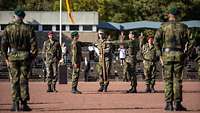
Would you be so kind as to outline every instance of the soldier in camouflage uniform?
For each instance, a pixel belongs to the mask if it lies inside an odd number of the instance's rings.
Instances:
[[[97,42],[97,47],[99,51],[99,63],[97,65],[97,71],[99,75],[100,81],[99,79],[100,83],[99,81],[100,85],[100,88],[97,90],[100,92],[107,92],[107,88],[109,84],[108,77],[109,72],[111,59],[111,43],[108,41],[106,41],[105,33],[101,30],[98,31],[98,36],[99,38]]]
[[[193,42],[194,40],[193,44],[194,42],[194,48],[195,46],[196,53],[195,58],[196,56],[195,61],[197,62],[198,66],[198,77],[200,81],[200,33],[199,29],[198,31],[194,29],[194,32],[196,33],[194,33],[192,38],[194,39]]]
[[[127,51],[127,55],[125,59],[124,71],[123,72],[126,77],[127,75],[129,79],[130,77],[131,84],[131,88],[126,92],[129,93],[136,93],[137,91],[136,86],[137,88],[137,81],[136,72],[135,74],[136,70],[137,59],[136,57],[139,50],[139,40],[136,39],[136,37],[133,32],[130,32],[129,35],[128,47]]]
[[[73,72],[72,73],[72,90],[71,92],[75,94],[81,94],[82,92],[77,89],[79,76],[80,74],[80,68],[82,59],[82,55],[81,42],[78,41],[79,37],[79,33],[76,31],[71,33],[71,37],[73,40],[71,45],[72,59]]]
[[[187,109],[183,107],[181,103],[182,101],[182,73],[184,65],[184,62],[188,47],[187,46],[189,43],[189,33],[187,25],[186,25],[182,23],[176,22],[176,19],[177,9],[173,7],[173,8],[170,9],[170,13],[168,14],[169,20],[169,22],[166,22],[161,25],[160,29],[156,32],[155,39],[155,44],[157,51],[161,56],[161,62],[163,63],[164,69],[163,68],[164,74],[164,79],[165,85],[164,89],[165,95],[165,99],[166,103],[165,110],[169,111],[173,111],[174,110],[173,103],[174,102],[176,111],[182,111]]]
[[[61,47],[59,43],[55,38],[52,31],[48,32],[48,40],[47,40],[44,42],[42,52],[43,56],[43,60],[44,60],[47,73],[47,83],[48,87],[47,92],[57,92],[56,88],[56,84],[58,77],[58,64],[62,56],[62,54]]]
[[[27,105],[27,101],[30,99],[29,94],[29,90],[28,81],[31,70],[31,63],[33,60],[37,55],[37,50],[38,52],[36,38],[33,28],[23,22],[23,20],[25,16],[25,12],[21,9],[17,9],[15,12],[15,21],[11,23],[7,26],[3,32],[2,40],[1,44],[1,48],[7,64],[8,66],[9,74],[11,83],[12,95],[12,99],[13,103],[12,106],[11,111],[20,111],[18,110],[27,111],[31,111],[31,108]],[[19,101],[21,101],[22,108],[20,110],[19,107]]]
[[[156,48],[154,46],[153,42],[154,38],[151,36],[149,36],[148,39],[148,43],[146,43],[146,44],[142,46],[141,55],[143,59],[144,68],[144,72],[146,83],[146,92],[148,93],[152,93],[150,92],[154,93],[155,91],[154,87],[155,83],[156,71]]]

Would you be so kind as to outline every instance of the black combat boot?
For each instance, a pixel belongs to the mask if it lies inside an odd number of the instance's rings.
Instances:
[[[103,91],[106,92],[107,92],[107,87],[108,89],[109,82],[108,82],[104,84]]]
[[[18,112],[19,110],[19,101],[14,102],[12,103],[12,107],[11,107],[10,111],[13,111]]]
[[[125,92],[129,93],[137,93],[137,91],[135,87],[131,87],[128,91]]]
[[[48,84],[48,87],[47,92],[53,92],[51,85]]]
[[[52,87],[52,91],[54,92],[58,92],[56,89],[56,84],[53,84]]]
[[[180,103],[182,102],[175,102],[175,111],[187,111],[187,109]]]
[[[151,88],[151,93],[156,93],[157,92],[154,87],[154,85],[152,85]]]
[[[28,106],[27,101],[21,101],[22,109],[22,111],[32,111],[32,109]]]
[[[151,93],[150,85],[148,84],[147,83],[145,92],[147,93]]]
[[[78,87],[72,87],[72,91],[70,91],[74,94],[81,94],[83,93],[76,88]]]
[[[100,83],[100,89],[99,87],[98,92],[103,92],[104,88],[104,84],[102,83]]]
[[[173,103],[171,102],[167,102],[165,107],[164,110],[169,111],[173,111]]]

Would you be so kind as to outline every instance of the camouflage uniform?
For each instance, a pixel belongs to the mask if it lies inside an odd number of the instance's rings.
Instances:
[[[198,55],[196,59],[194,60],[197,62],[198,66],[198,76],[200,80],[200,45],[198,45],[197,49],[197,53]]]
[[[47,74],[47,82],[48,88],[47,92],[57,92],[55,88],[58,77],[58,64],[62,56],[62,54],[61,47],[59,43],[56,39],[52,39],[52,40],[51,42],[49,38],[48,40],[45,41],[43,45],[42,54],[43,52],[43,58],[45,63]]]
[[[175,111],[176,110],[184,110],[181,108],[183,106],[179,103],[181,103],[182,99],[182,73],[184,65],[185,56],[187,48],[186,44],[187,46],[189,40],[189,36],[188,27],[184,24],[178,22],[173,21],[167,22],[166,22],[161,25],[160,29],[156,32],[155,39],[155,43],[154,43],[158,51],[156,51],[160,54],[163,61],[164,69],[164,80],[165,84],[164,88],[166,105],[165,110],[173,110],[173,107],[172,104],[174,100],[176,107]],[[181,105],[181,107],[180,107],[179,105]]]
[[[31,70],[31,63],[33,60],[37,55],[37,50],[38,52],[36,38],[34,30],[30,26],[25,24],[22,20],[15,20],[17,21],[11,23],[7,26],[3,32],[1,47],[3,54],[5,58],[9,63],[8,64],[8,68],[10,77],[12,93],[12,100],[14,104],[13,105],[14,108],[10,109],[13,111],[18,111],[19,109],[19,103],[20,99],[23,106],[22,110],[26,111],[30,111],[31,110],[27,105],[27,101],[30,99],[29,94],[29,90],[28,81]]]
[[[125,59],[125,63],[123,72],[126,77],[127,75],[129,79],[130,77],[131,85],[131,89],[128,90],[127,93],[134,93],[138,92],[136,90],[137,84],[136,69],[137,60],[136,55],[137,57],[137,53],[139,50],[139,41],[136,39],[132,40],[132,39],[128,41],[128,45],[127,54]]]
[[[71,49],[72,53],[72,65],[76,64],[78,66],[76,67],[73,66],[72,79],[72,90],[73,88],[77,89],[78,81],[80,73],[80,69],[82,57],[82,55],[81,42],[79,42],[75,40],[73,40],[72,43],[72,48],[71,46],[72,50]]]
[[[103,91],[103,89],[106,93],[109,82],[108,77],[111,64],[111,59],[112,61],[111,55],[112,57],[111,52],[111,44],[108,40],[107,42],[106,39],[98,39],[97,43],[97,47],[99,51],[99,63],[97,65],[97,71],[99,75],[100,81],[99,79],[100,83],[99,81],[100,85],[100,87],[99,91]]]
[[[146,92],[152,92],[156,91],[154,89],[155,82],[156,72],[156,50],[153,44],[151,45],[150,46],[148,42],[147,44],[143,45],[141,52],[143,59],[144,69],[144,73],[147,87]]]
[[[195,31],[194,29],[195,33],[193,37],[192,36],[193,40],[191,41],[193,41],[196,51],[196,56],[195,61],[197,62],[198,66],[198,76],[200,81],[200,38],[199,34],[200,36],[199,31]]]

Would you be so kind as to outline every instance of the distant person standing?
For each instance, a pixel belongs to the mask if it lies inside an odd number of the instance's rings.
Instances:
[[[126,54],[126,50],[123,44],[121,44],[119,49],[117,50],[119,50],[119,54],[120,62],[121,66],[123,66],[125,61]]]
[[[182,94],[182,76],[184,65],[184,61],[187,55],[188,50],[189,38],[188,26],[182,23],[176,21],[176,17],[178,13],[178,12],[177,8],[173,7],[172,7],[169,12],[168,17],[169,21],[162,24],[161,25],[160,29],[156,32],[155,39],[155,44],[157,51],[158,55],[159,53],[161,57],[161,62],[163,63],[164,69],[163,67],[164,73],[164,78],[165,86],[164,84],[165,99],[166,105],[164,109],[168,111],[174,111],[172,110],[179,111],[185,111],[186,109],[181,103],[183,99]],[[174,107],[173,105],[174,102]],[[175,105],[175,110],[174,108]]]
[[[12,95],[12,106],[11,111],[19,111],[19,101],[21,101],[22,108],[20,109],[23,111],[31,111],[32,109],[28,106],[27,102],[30,98],[29,93],[28,79],[32,68],[31,66],[31,62],[36,58],[38,50],[37,47],[36,37],[33,28],[23,22],[23,20],[25,16],[25,12],[20,9],[16,9],[15,12],[14,18],[10,23],[5,29],[3,32],[2,40],[1,45],[2,52],[5,58],[8,68],[11,83]]]
[[[124,31],[121,31],[119,36],[119,40],[121,44],[123,44],[125,39]]]
[[[82,55],[81,42],[78,41],[79,37],[79,33],[76,31],[75,31],[71,33],[71,38],[73,39],[71,44],[72,60],[73,71],[72,74],[72,88],[71,92],[74,94],[81,94],[82,92],[77,89],[79,76],[80,74],[80,70],[82,58]]]
[[[67,59],[68,49],[64,41],[61,46],[62,52],[62,62],[65,64],[67,64]]]
[[[44,60],[47,73],[47,83],[48,87],[47,92],[57,92],[56,88],[56,84],[58,77],[58,67],[59,61],[60,61],[62,56],[62,52],[60,44],[58,41],[58,40],[55,39],[54,34],[51,30],[49,33],[48,31],[48,39],[44,42],[42,52],[43,50],[42,54],[43,52],[43,58]]]
[[[123,69],[125,64],[126,52],[127,52],[124,46],[124,43],[120,43],[120,48],[118,49],[119,53],[120,64]],[[129,79],[128,74],[124,74],[123,77],[123,81],[127,82]]]
[[[156,53],[156,49],[153,43],[154,41],[154,40],[153,36],[149,36],[148,39],[147,37],[148,43],[144,44],[142,47],[141,51],[141,55],[143,59],[144,68],[144,72],[146,83],[146,92],[149,93],[154,93],[156,92],[154,88],[155,83],[156,71],[156,59],[157,61]]]

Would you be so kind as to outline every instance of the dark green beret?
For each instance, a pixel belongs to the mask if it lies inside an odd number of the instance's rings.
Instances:
[[[71,37],[73,38],[79,35],[80,34],[76,31],[75,31],[71,33]]]
[[[175,7],[171,7],[169,11],[170,14],[177,15],[178,13],[178,9]]]
[[[16,9],[14,13],[16,13],[14,14],[20,17],[25,17],[25,13],[24,10],[20,9]]]

